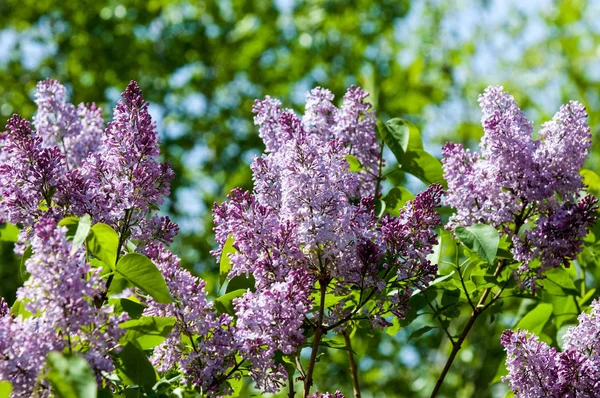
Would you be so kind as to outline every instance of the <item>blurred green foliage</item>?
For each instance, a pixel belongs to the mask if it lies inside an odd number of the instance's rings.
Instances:
[[[537,123],[549,118],[563,102],[575,98],[588,106],[595,141],[588,168],[596,170],[600,160],[598,144],[600,77],[597,66],[600,56],[600,8],[596,1],[481,1],[335,0],[256,0],[187,1],[165,0],[95,1],[7,0],[0,1],[0,125],[14,112],[32,118],[35,109],[31,96],[37,81],[51,76],[68,85],[74,103],[96,101],[109,116],[119,94],[131,79],[138,80],[157,120],[164,156],[176,171],[172,199],[163,210],[175,216],[183,229],[173,249],[187,266],[203,276],[215,292],[219,268],[208,252],[214,246],[210,210],[214,201],[221,201],[233,186],[251,187],[249,161],[263,149],[252,123],[252,101],[267,94],[281,99],[288,106],[301,110],[305,91],[317,85],[328,87],[340,98],[348,85],[357,84],[368,90],[380,118],[404,117],[421,128],[430,152],[439,154],[440,143],[450,139],[474,145],[481,134],[476,97],[489,84],[503,84]],[[355,351],[361,356],[360,375],[365,397],[399,397],[428,396],[449,352],[449,343],[438,328],[408,341],[413,331],[435,322],[424,316],[392,337],[381,331],[359,330],[353,340]],[[503,385],[488,386],[504,356],[497,338],[504,328],[513,326],[526,311],[527,302],[506,300],[501,316],[480,318],[447,379],[442,393],[448,397],[481,397],[504,396]],[[327,350],[315,378],[319,389],[351,391],[345,351]],[[0,293],[11,302],[20,283],[19,258],[3,245],[0,269]],[[581,262],[596,265],[596,248],[591,242]]]

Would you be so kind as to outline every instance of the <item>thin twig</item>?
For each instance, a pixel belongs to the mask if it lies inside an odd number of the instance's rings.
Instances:
[[[327,286],[330,280],[330,277],[323,277],[319,279],[320,289],[320,307],[314,335],[314,340],[308,367],[304,379],[304,397],[306,398],[309,396],[310,390],[313,384],[313,379],[312,377],[320,343],[324,332],[326,332],[324,329],[323,324],[325,305],[325,298]]]
[[[348,357],[349,363],[349,368],[352,380],[353,389],[355,398],[361,398],[360,388],[359,384],[358,375],[358,368],[353,355],[350,334],[347,328],[341,333],[344,337],[345,342],[347,350]]]
[[[438,320],[440,324],[440,325],[453,345],[455,344],[454,340],[448,329],[445,327],[440,316],[438,312],[433,306],[427,298],[426,299],[426,300],[429,306],[433,312],[433,314]]]

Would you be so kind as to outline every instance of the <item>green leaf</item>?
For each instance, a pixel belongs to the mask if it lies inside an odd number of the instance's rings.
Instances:
[[[102,223],[98,223],[93,225],[87,239],[88,249],[91,254],[99,259],[114,270],[116,261],[119,242],[118,234],[108,225]]]
[[[424,150],[413,151],[407,152],[401,166],[401,170],[415,176],[425,183],[429,184],[434,183],[440,183],[445,187],[447,184],[443,176],[443,171],[441,163],[439,160]]]
[[[78,220],[76,231],[73,238],[72,245],[70,253],[72,255],[78,250],[86,239],[88,235],[91,228],[91,217],[87,214],[83,216]]]
[[[414,199],[414,195],[409,191],[402,187],[393,187],[383,199],[386,205],[386,209],[391,215],[395,216],[399,216],[400,211],[407,201]]]
[[[232,398],[234,398],[239,397],[242,391],[243,387],[243,379],[242,377],[236,378],[237,377],[233,377],[229,379],[228,378],[228,383],[232,391],[229,395]]]
[[[586,305],[587,301],[593,297],[596,290],[595,288],[591,288],[579,299],[578,300],[579,306]]]
[[[348,348],[344,343],[331,339],[324,339],[320,342],[319,346],[333,349],[346,351],[351,352],[357,355],[355,351],[353,350],[348,349]]]
[[[441,302],[443,307],[446,307],[454,304],[458,302],[460,298],[461,294],[461,290],[457,289],[445,289],[443,292],[442,298]]]
[[[140,318],[146,306],[136,301],[130,299],[124,298],[120,298],[118,299],[109,299],[108,303],[114,307],[114,311],[117,313],[127,312],[130,318],[131,319],[135,319]]]
[[[151,296],[158,302],[164,304],[174,302],[165,281],[161,273],[150,259],[142,254],[134,253],[129,253],[119,259],[115,272],[136,286],[143,290]]]
[[[386,333],[391,336],[395,336],[402,328],[402,326],[399,321],[397,317],[394,317],[392,321],[392,325],[386,328]]]
[[[577,319],[579,312],[576,305],[574,297],[568,297],[562,296],[550,295],[543,301],[548,302],[552,305],[553,309],[553,321],[557,329],[560,329],[563,324],[568,323],[575,323]]]
[[[401,170],[415,176],[427,184],[437,182],[445,186],[447,185],[443,177],[443,173],[441,162],[424,150],[421,137],[417,128],[409,122],[399,118],[395,118],[383,123],[378,124],[381,135],[385,143],[391,150],[397,160]]]
[[[23,318],[24,319],[29,317],[33,315],[32,314],[29,310],[27,310],[24,303],[20,300],[16,300],[13,304],[10,310],[10,314],[14,316],[14,317],[18,317],[20,314]]]
[[[374,210],[377,217],[380,218],[384,215],[386,209],[386,205],[385,201],[381,200],[382,199],[377,199],[375,202],[375,208]]]
[[[553,305],[546,303],[539,303],[536,307],[525,315],[517,324],[515,328],[526,330],[531,333],[534,333],[539,335],[542,331],[544,326],[550,318],[552,314],[553,310]]]
[[[349,171],[352,172],[356,173],[362,170],[364,170],[364,168],[360,161],[354,156],[350,154],[344,156],[349,165]]]
[[[226,280],[225,293],[233,292],[232,291],[241,289],[245,290],[250,289],[251,291],[255,291],[255,280],[252,274],[247,275],[241,274],[243,275],[238,275],[231,279],[227,281]]]
[[[337,304],[341,301],[347,297],[345,296],[337,296],[333,294],[326,294],[325,297],[324,303],[324,307],[327,308],[331,307]]]
[[[47,359],[49,370],[47,377],[52,387],[52,390],[56,397],[61,398],[95,398],[97,395],[97,388],[96,379],[86,360],[78,355],[68,355],[57,352],[49,352]]]
[[[496,279],[493,275],[474,275],[470,277],[470,280],[474,282],[477,287],[478,288],[483,289],[496,286],[498,285],[497,277]]]
[[[506,355],[503,355],[503,359],[498,365],[496,373],[490,384],[491,385],[501,382],[503,377],[508,375],[508,370],[505,363],[506,359]]]
[[[420,134],[417,128],[411,123],[400,118],[394,118],[383,123],[379,122],[378,125],[380,132],[385,143],[390,149],[400,163],[405,153],[410,150],[423,150]]]
[[[8,381],[0,381],[0,398],[9,398],[12,391],[12,384]]]
[[[128,343],[121,351],[115,361],[114,360],[117,374],[124,384],[129,385],[136,385],[141,386],[149,390],[158,381],[158,374],[148,359],[145,353],[138,348],[133,343]]]
[[[414,338],[418,338],[422,336],[424,334],[434,329],[435,329],[435,327],[429,326],[424,326],[420,328],[414,331],[413,331],[409,337],[408,341],[412,340]]]
[[[583,178],[583,182],[586,186],[588,191],[596,196],[600,196],[600,176],[592,170],[587,169],[583,169],[579,172]]]
[[[32,254],[33,254],[32,247],[33,246],[29,245],[24,252],[21,258],[20,265],[20,271],[23,281],[27,280],[29,276],[29,274],[27,271],[25,264],[28,259],[31,258]]]
[[[121,338],[120,343],[125,344],[130,342],[135,344],[139,348],[143,350],[151,349],[162,343],[172,330],[175,324],[175,318],[157,317],[140,317],[142,318],[126,321],[119,325],[120,328],[127,329],[125,335]]]
[[[235,313],[233,302],[234,299],[242,296],[247,290],[243,289],[240,289],[227,293],[224,295],[219,297],[213,301],[216,309],[219,313],[226,313],[233,316]]]
[[[20,231],[18,227],[12,224],[6,223],[0,223],[0,241],[10,242],[14,243],[18,241],[18,236]]]
[[[232,234],[230,234],[227,239],[223,247],[220,259],[220,270],[219,274],[220,278],[219,278],[221,285],[226,280],[232,264],[231,265],[230,254],[237,253],[237,251],[234,247],[234,238]]]
[[[67,239],[72,239],[76,233],[79,221],[79,217],[71,216],[70,216],[63,218],[58,224],[58,226],[63,226],[67,228],[67,230],[66,235]]]
[[[544,273],[545,277],[537,283],[544,288],[547,293],[559,295],[578,295],[578,291],[568,271],[561,267],[550,270]]]
[[[459,239],[464,243],[466,247],[470,249],[478,255],[489,264],[493,264],[497,253],[498,247],[500,241],[498,231],[491,226],[484,224],[477,224],[467,227],[457,227],[454,232]]]

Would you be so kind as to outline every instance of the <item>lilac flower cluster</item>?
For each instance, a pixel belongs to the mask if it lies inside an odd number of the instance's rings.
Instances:
[[[579,192],[583,187],[582,178],[579,173],[591,145],[591,136],[585,106],[575,102],[563,105],[550,122],[543,123],[538,140],[532,139],[533,126],[516,104],[513,98],[500,87],[488,87],[479,99],[483,114],[482,119],[484,134],[480,145],[481,153],[472,153],[459,144],[447,143],[443,149],[443,167],[448,186],[446,204],[457,209],[447,225],[451,228],[479,223],[487,223],[503,229],[512,241],[512,250],[516,260],[524,262],[520,272],[531,278],[528,283],[541,276],[544,270],[568,264],[581,250],[582,241],[587,229],[595,219],[597,200],[590,195],[578,201]],[[519,235],[519,229],[527,223],[533,226]],[[533,267],[534,259],[541,260],[541,267]]]
[[[590,314],[583,313],[579,315],[579,325],[570,327],[563,337],[564,343],[562,352],[539,340],[537,336],[520,330],[516,332],[508,330],[503,333],[501,341],[507,352],[506,364],[509,374],[502,380],[509,383],[511,390],[519,397],[527,398],[540,397],[597,397],[600,386],[600,299],[592,302]]]
[[[223,384],[227,378],[227,371],[237,365],[235,356],[237,347],[232,330],[232,317],[226,314],[218,315],[212,308],[212,302],[206,301],[205,281],[195,277],[179,265],[179,259],[160,245],[151,245],[146,248],[146,253],[153,261],[164,276],[171,294],[176,302],[171,304],[160,304],[150,300],[143,314],[147,316],[172,317],[176,319],[175,327],[164,342],[154,349],[151,361],[159,372],[164,372],[179,368],[183,375],[183,384],[191,384],[199,387],[209,396],[228,392]]]
[[[234,302],[237,315],[236,340],[253,367],[269,377],[251,374],[265,391],[276,391],[287,376],[282,366],[275,365],[274,350],[293,354],[304,340],[302,326],[307,318],[314,328],[320,321],[311,294],[319,291],[317,285],[329,294],[341,296],[340,301],[323,314],[328,327],[343,323],[355,314],[345,304],[354,289],[372,291],[371,296],[380,303],[364,310],[375,326],[388,324],[383,317],[391,312],[402,317],[407,305],[406,300],[414,290],[426,286],[438,269],[425,258],[436,242],[434,229],[441,223],[435,209],[441,198],[441,186],[435,184],[404,207],[399,218],[387,216],[380,222],[374,213],[374,199],[380,152],[374,131],[375,119],[371,106],[365,102],[366,94],[358,88],[349,88],[339,109],[332,104],[333,94],[319,87],[307,94],[306,111],[302,119],[289,109],[282,109],[280,102],[269,97],[254,104],[255,120],[266,148],[265,153],[252,162],[254,191],[233,190],[225,203],[214,207],[215,237],[220,246],[213,254],[218,258],[228,238],[233,237],[236,253],[230,254],[232,266],[228,277],[251,273],[256,280],[255,292],[248,292]],[[345,156],[354,155],[364,167],[360,173],[351,173]],[[387,297],[386,287],[395,283],[396,292]]]
[[[345,396],[339,391],[334,392],[336,393],[319,393],[317,392],[309,397],[310,398],[345,398]]]
[[[308,299],[311,278],[306,273],[291,271],[284,282],[275,282],[268,287],[257,292],[248,292],[241,297],[235,300],[236,314],[238,318],[235,330],[235,339],[240,348],[241,353],[252,365],[250,372],[251,377],[256,381],[256,386],[264,392],[277,392],[285,383],[287,374],[282,364],[273,366],[272,360],[277,350],[285,354],[293,354],[304,339],[301,328],[304,316],[311,309],[311,304]]]
[[[45,219],[36,224],[31,244],[33,255],[24,263],[31,276],[16,294],[27,310],[17,316],[10,315],[4,302],[0,320],[0,379],[12,381],[15,396],[30,396],[50,351],[77,351],[83,353],[99,379],[102,372],[111,372],[114,368],[110,355],[123,331],[118,325],[125,317],[114,315],[111,306],[96,308],[92,298],[99,296],[104,286],[99,275],[100,270],[91,268],[85,260],[85,250],[81,247],[72,252],[72,243],[65,239],[66,228],[57,228],[53,220]],[[43,383],[40,387],[46,391],[48,386]]]
[[[37,113],[32,131],[30,123],[16,115],[8,121],[7,132],[0,136],[0,219],[22,226],[18,252],[30,245],[32,255],[25,263],[29,278],[16,295],[23,310],[11,315],[3,299],[0,308],[0,378],[12,381],[15,396],[30,396],[34,387],[43,389],[35,394],[49,395],[49,388],[41,373],[48,353],[53,350],[82,352],[100,381],[103,374],[114,370],[111,354],[124,330],[117,327],[127,316],[115,314],[113,307],[102,302],[106,296],[107,282],[100,277],[101,268],[94,268],[87,262],[85,249],[75,247],[66,239],[64,227],[57,227],[57,222],[66,216],[90,215],[93,221],[108,223],[118,231],[122,250],[126,241],[134,239],[140,251],[150,251],[170,242],[177,231],[177,226],[166,217],[152,216],[152,208],[162,203],[168,192],[172,172],[168,166],[157,162],[159,154],[156,130],[148,112],[148,103],[144,101],[137,83],[131,82],[115,110],[113,122],[104,130],[100,109],[92,104],[75,106],[66,102],[66,89],[56,81],[46,80],[38,84],[36,93]],[[191,297],[196,293],[192,278],[189,274],[190,291],[183,292]],[[174,283],[186,284],[185,277],[176,277]],[[188,305],[183,298],[178,305]],[[185,359],[194,362],[193,354]],[[213,355],[204,350],[203,355]]]
[[[38,84],[35,97],[39,109],[33,123],[36,129],[32,131],[30,123],[15,115],[8,121],[6,133],[1,135],[0,166],[0,217],[11,223],[23,226],[21,241],[24,247],[35,222],[44,218],[51,218],[57,221],[68,215],[81,216],[88,213],[95,222],[107,223],[127,236],[131,235],[142,242],[157,240],[170,241],[177,230],[176,225],[166,218],[155,217],[148,219],[150,208],[161,204],[169,191],[169,182],[174,175],[168,165],[157,163],[159,151],[155,126],[148,112],[148,103],[144,101],[137,83],[132,80],[115,109],[113,120],[104,131],[100,108],[92,104],[75,106],[66,102],[65,88],[56,81],[46,80]]]
[[[55,80],[48,79],[38,84],[35,95],[37,107],[37,113],[34,119],[34,126],[38,136],[42,138],[44,147],[50,148],[58,146],[66,158],[67,168],[79,167],[89,154],[98,150],[101,144],[102,135],[104,128],[101,109],[94,104],[87,105],[82,103],[76,107],[67,102],[65,87]]]

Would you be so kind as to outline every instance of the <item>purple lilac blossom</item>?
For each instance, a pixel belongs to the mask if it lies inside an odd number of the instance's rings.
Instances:
[[[219,257],[227,240],[233,237],[235,252],[229,254],[232,266],[228,278],[245,274],[254,276],[256,291],[247,293],[234,302],[237,315],[236,336],[242,344],[241,350],[254,366],[252,375],[264,391],[276,392],[288,377],[283,366],[276,367],[273,358],[276,350],[289,354],[294,353],[303,342],[303,322],[307,319],[315,320],[314,304],[308,297],[318,281],[326,286],[328,294],[341,296],[336,306],[329,308],[324,315],[326,324],[342,323],[349,314],[345,298],[356,288],[374,290],[380,301],[374,308],[365,310],[373,326],[386,326],[384,316],[390,313],[402,316],[408,304],[407,300],[386,296],[387,281],[378,275],[386,266],[398,274],[391,280],[399,282],[398,294],[407,298],[415,289],[427,286],[438,269],[425,259],[436,242],[434,229],[441,223],[434,207],[440,202],[441,186],[433,185],[404,208],[398,218],[388,217],[380,223],[374,212],[375,179],[380,151],[376,141],[374,112],[369,104],[365,103],[366,94],[358,88],[350,88],[339,109],[332,104],[333,96],[328,90],[317,88],[308,93],[305,116],[301,118],[288,109],[283,109],[280,102],[269,97],[254,104],[255,120],[266,148],[265,153],[252,162],[254,189],[251,193],[235,188],[222,205],[216,205],[213,211],[218,248],[212,254]],[[369,172],[352,173],[345,158],[349,154],[355,155]]]
[[[308,397],[311,398],[345,398],[345,397],[339,390],[334,393],[322,393],[316,392]]]
[[[2,135],[2,161],[0,165],[0,210],[1,217],[12,224],[21,224],[25,227],[32,227],[35,221],[46,213],[41,204],[45,205],[51,215],[56,211],[51,205],[53,195],[61,184],[66,171],[64,157],[57,147],[46,148],[42,147],[42,138],[36,135],[32,130],[29,122],[14,114],[7,123],[7,132]]]
[[[113,121],[109,123],[102,137],[101,148],[84,161],[82,168],[86,189],[86,201],[80,205],[80,212],[92,215],[95,221],[102,222],[124,229],[129,229],[139,225],[148,214],[151,207],[161,205],[169,192],[173,172],[167,164],[158,162],[159,151],[156,128],[148,111],[148,102],[143,99],[141,90],[136,82],[132,81],[126,89],[114,110]]]
[[[579,171],[588,155],[591,139],[585,107],[574,101],[561,107],[552,120],[543,124],[537,141],[532,137],[533,125],[518,107],[513,97],[498,87],[488,87],[478,100],[483,112],[482,121],[484,135],[480,143],[481,153],[472,153],[459,144],[447,143],[443,149],[443,167],[448,186],[445,203],[457,210],[448,223],[449,229],[480,223],[487,223],[499,228],[508,235],[514,257],[523,264],[518,273],[525,276],[522,284],[535,290],[535,280],[542,277],[545,270],[569,264],[582,250],[582,243],[588,227],[596,220],[597,201],[590,196],[578,199],[583,183]],[[527,222],[533,226],[518,235],[518,229]],[[542,264],[532,269],[532,265],[537,258]]]
[[[155,128],[136,82],[130,83],[116,109],[114,121],[104,130],[100,109],[93,104],[74,106],[66,102],[66,89],[56,81],[46,80],[38,84],[36,94],[38,109],[33,130],[28,122],[15,115],[9,120],[6,133],[1,134],[0,167],[0,218],[23,226],[18,247],[21,251],[31,243],[33,254],[24,265],[31,276],[17,294],[29,315],[11,316],[3,300],[0,307],[0,378],[13,382],[15,396],[29,396],[50,351],[70,349],[82,352],[100,381],[102,372],[111,372],[114,368],[110,355],[123,331],[118,326],[125,316],[114,316],[112,306],[104,305],[98,308],[93,300],[105,294],[105,282],[99,275],[100,269],[91,267],[86,261],[83,248],[71,251],[71,243],[66,241],[64,228],[56,228],[56,222],[66,216],[90,214],[94,222],[107,222],[117,229],[123,239],[135,239],[139,250],[169,244],[179,228],[169,218],[152,215],[151,208],[160,204],[168,193],[172,171],[168,166],[157,162],[159,152]],[[213,361],[214,352],[230,346],[231,332],[227,330],[231,321],[225,316],[214,320],[227,326],[214,333],[212,350],[201,351],[202,360],[195,354],[187,356],[186,370],[196,366],[196,373],[205,372],[203,363]],[[42,380],[43,387],[48,391],[47,381]]]
[[[156,161],[159,155],[156,128],[148,112],[148,103],[144,101],[137,83],[131,82],[116,107],[113,120],[104,131],[100,108],[92,104],[75,106],[66,102],[66,90],[59,82],[49,79],[39,83],[35,94],[38,111],[34,119],[35,130],[31,129],[30,123],[15,115],[7,123],[7,132],[1,135],[0,166],[0,217],[8,222],[24,226],[17,249],[22,252],[30,237],[30,228],[40,218],[51,217],[58,221],[65,216],[89,214],[94,222],[105,222],[144,244],[156,240],[169,243],[177,232],[177,226],[166,217],[150,216],[150,208],[160,205],[169,191],[173,172],[166,164]]]
[[[229,388],[225,384],[227,371],[236,365],[235,356],[238,343],[234,341],[232,329],[233,318],[226,314],[219,315],[212,309],[212,302],[207,301],[204,281],[192,275],[180,266],[178,258],[160,245],[150,245],[144,250],[157,266],[163,275],[175,303],[169,304],[160,304],[150,300],[143,314],[149,316],[172,317],[176,319],[175,327],[163,343],[156,347],[150,360],[159,372],[165,372],[179,367],[183,375],[182,385],[189,384],[202,389],[210,397],[227,392]]]
[[[96,308],[92,299],[100,295],[104,285],[99,274],[101,270],[91,267],[85,260],[85,250],[80,248],[72,252],[72,244],[66,240],[64,227],[57,227],[53,219],[42,219],[36,225],[31,243],[32,255],[24,264],[31,276],[17,292],[17,297],[23,304],[30,315],[21,314],[15,317],[7,313],[0,320],[0,378],[13,382],[14,396],[30,396],[49,351],[81,351],[100,381],[102,372],[111,372],[114,368],[110,354],[117,345],[123,330],[118,328],[118,324],[124,320],[126,315],[116,316],[111,306]]]
[[[250,376],[255,380],[257,388],[265,392],[276,393],[285,383],[287,375],[282,364],[276,365],[274,359],[275,352],[278,350],[285,354],[293,354],[304,339],[301,326],[305,316],[311,308],[309,297],[312,277],[306,273],[292,271],[287,277],[285,282],[277,282],[262,290],[255,292],[248,291],[241,297],[234,300],[235,310],[238,317],[235,330],[235,340],[240,346],[240,355],[251,362]]]
[[[570,327],[564,337],[563,351],[561,352],[540,341],[537,336],[520,330],[516,332],[508,330],[503,333],[501,341],[507,352],[506,364],[509,374],[502,380],[508,382],[512,391],[519,397],[527,398],[532,397],[583,397],[590,398],[597,397],[597,393],[600,386],[600,356],[598,352],[600,345],[600,301],[596,300],[592,303],[590,314],[583,313],[579,315],[579,325]]]
[[[393,217],[386,215],[381,221],[381,228],[387,248],[387,254],[388,266],[397,265],[396,281],[403,284],[390,296],[391,304],[390,311],[400,318],[404,318],[408,300],[415,290],[427,287],[437,273],[437,266],[427,259],[427,255],[433,253],[433,248],[437,243],[437,236],[435,230],[441,223],[440,215],[434,210],[440,203],[444,188],[439,184],[432,184],[428,189],[418,194],[414,200],[407,202],[400,213],[400,217]]]
[[[77,107],[67,102],[66,97],[66,89],[56,80],[47,79],[37,84],[35,96],[38,109],[33,122],[38,135],[43,138],[43,147],[52,147],[57,146],[65,156],[68,169],[80,166],[83,160],[91,153],[97,151],[100,145],[103,128],[103,123],[101,109],[94,104],[87,105],[81,104]]]

